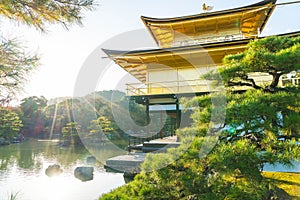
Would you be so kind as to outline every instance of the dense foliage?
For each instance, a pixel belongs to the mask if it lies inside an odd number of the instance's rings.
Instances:
[[[15,112],[7,108],[0,108],[0,120],[1,118],[0,125],[0,139],[3,140],[11,140],[16,137],[17,137],[19,132],[22,127],[22,122],[19,118],[18,114]],[[0,142],[0,143],[1,144],[4,141]]]
[[[133,182],[117,189],[111,193],[103,195],[101,199],[249,199],[290,199],[288,195],[274,186],[273,182],[263,177],[261,172],[265,163],[291,165],[294,160],[300,160],[300,148],[299,144],[300,128],[300,88],[296,86],[282,88],[279,84],[279,78],[288,73],[299,70],[300,62],[299,42],[300,38],[276,37],[267,38],[250,42],[246,51],[242,54],[227,56],[224,60],[225,66],[218,70],[222,77],[227,89],[226,100],[226,117],[224,123],[220,124],[221,128],[217,130],[218,140],[208,153],[204,155],[200,153],[202,149],[208,143],[207,136],[210,131],[210,123],[215,123],[216,119],[212,118],[212,114],[216,108],[212,103],[213,94],[206,95],[197,97],[191,100],[185,100],[185,107],[197,107],[192,115],[194,122],[193,126],[182,130],[178,130],[178,135],[182,141],[178,149],[169,149],[166,154],[149,154],[142,167],[143,171],[140,175],[136,176]],[[260,86],[255,79],[250,78],[253,73],[269,73],[272,77],[270,82]],[[239,91],[239,87],[248,86],[247,92]],[[216,76],[213,72],[203,77]]]

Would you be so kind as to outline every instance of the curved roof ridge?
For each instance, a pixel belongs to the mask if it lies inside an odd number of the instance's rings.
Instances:
[[[171,22],[179,20],[188,20],[201,17],[201,18],[204,17],[214,16],[222,14],[230,13],[235,12],[239,12],[237,11],[252,9],[256,7],[259,7],[272,3],[274,6],[277,0],[263,0],[263,1],[253,4],[246,6],[230,9],[212,12],[207,12],[198,14],[183,16],[179,17],[163,18],[155,18],[143,16],[141,16],[141,18],[144,22],[145,24],[148,22]]]

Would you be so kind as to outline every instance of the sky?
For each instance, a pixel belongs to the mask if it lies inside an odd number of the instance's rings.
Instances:
[[[125,48],[130,43],[134,43],[134,48],[144,48],[155,47],[154,42],[149,33],[143,38],[128,37],[123,40],[118,36],[137,30],[147,31],[139,16],[145,16],[159,18],[183,16],[197,14],[202,12],[202,4],[205,3],[214,7],[213,11],[233,8],[247,5],[258,2],[253,0],[234,0],[230,1],[210,0],[131,0],[99,0],[95,1],[98,5],[94,11],[85,12],[85,18],[83,21],[83,26],[73,25],[67,30],[60,25],[49,25],[47,33],[42,33],[34,28],[29,27],[13,23],[6,25],[2,32],[4,36],[15,37],[19,38],[31,53],[37,52],[41,57],[41,64],[38,70],[32,74],[29,81],[25,87],[25,92],[19,96],[19,99],[30,96],[44,96],[49,99],[52,98],[66,96],[73,96],[77,86],[78,78],[83,72],[84,66],[92,55],[97,59],[98,51],[101,47],[119,49]],[[293,5],[281,6],[277,6],[261,35],[269,35],[289,32],[294,31],[300,31],[300,24],[298,20],[300,17],[300,4],[291,4]],[[116,89],[116,85],[126,74],[122,69],[111,62],[105,62],[110,67],[102,66],[95,66],[103,69],[107,69],[106,73],[97,80],[97,86],[81,93],[83,95],[93,90],[103,90]],[[85,76],[88,81],[90,72],[92,78],[94,72],[90,70]],[[288,2],[285,0],[278,0],[277,3]],[[103,58],[99,53],[99,60]],[[112,40],[117,37],[120,40]],[[94,76],[98,74],[95,72]]]

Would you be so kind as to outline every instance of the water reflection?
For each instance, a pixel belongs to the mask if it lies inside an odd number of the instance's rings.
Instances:
[[[105,171],[102,163],[94,160],[90,153],[84,148],[64,147],[60,147],[59,142],[42,141],[30,140],[19,144],[15,144],[7,146],[0,146],[0,199],[6,199],[10,193],[19,193],[21,200],[30,200],[51,199],[60,200],[58,199],[69,200],[96,199],[103,193],[108,192],[114,188],[124,184],[123,174],[110,173]],[[75,169],[79,167],[87,167],[92,168],[92,176],[84,182],[74,177]],[[63,172],[54,177],[48,177],[45,172],[48,167],[58,165]],[[103,148],[99,149],[94,149],[98,154],[105,155],[104,157],[114,156],[115,153],[108,148]]]

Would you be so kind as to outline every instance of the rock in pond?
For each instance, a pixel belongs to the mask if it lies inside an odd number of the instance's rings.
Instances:
[[[45,174],[50,177],[56,176],[60,175],[63,171],[60,166],[61,165],[55,164],[53,165],[47,166],[49,167],[45,170]]]
[[[86,181],[93,180],[93,174],[94,168],[92,167],[77,167],[74,171],[74,176],[78,179],[84,182]]]
[[[86,160],[88,164],[95,164],[96,160],[96,158],[94,156],[90,156],[86,158],[88,159]]]

